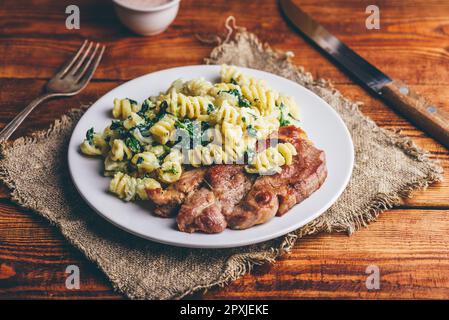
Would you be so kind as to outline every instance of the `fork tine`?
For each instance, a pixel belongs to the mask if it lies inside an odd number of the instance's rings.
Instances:
[[[77,75],[73,78],[75,78],[75,82],[78,82],[81,77],[82,79],[82,77],[88,68],[95,56],[97,52],[100,45],[101,44],[97,43],[94,49],[94,50],[86,62],[79,71]]]
[[[87,38],[86,40],[84,40],[81,46],[75,54],[71,59],[66,61],[62,66],[56,75],[62,78],[70,69],[77,60],[88,42]]]
[[[71,68],[70,73],[71,75],[75,75],[75,74],[82,65],[84,61],[89,53],[92,47],[93,43],[92,41],[91,41],[81,57],[73,68]]]
[[[87,84],[88,84],[96,70],[101,60],[106,47],[103,44],[99,53],[93,61],[93,63],[90,67],[86,69],[83,76],[79,79],[79,83],[81,84],[83,89]]]

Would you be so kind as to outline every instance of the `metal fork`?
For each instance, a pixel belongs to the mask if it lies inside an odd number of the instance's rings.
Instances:
[[[82,45],[73,57],[63,65],[59,71],[49,81],[46,85],[46,93],[35,99],[8,124],[3,129],[0,133],[0,141],[7,140],[31,112],[36,107],[42,102],[48,99],[56,97],[64,97],[76,95],[87,86],[99,64],[105,49],[105,46],[85,40]],[[93,47],[93,52],[91,52]]]

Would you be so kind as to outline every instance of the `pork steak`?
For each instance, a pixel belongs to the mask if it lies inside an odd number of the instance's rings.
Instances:
[[[227,217],[228,226],[233,229],[244,229],[266,222],[276,215],[281,216],[296,204],[300,203],[321,187],[327,176],[327,171],[324,152],[314,147],[312,143],[308,140],[302,130],[292,126],[280,128],[278,138],[280,142],[291,142],[295,147],[298,154],[294,157],[291,165],[283,166],[281,172],[273,175],[258,177],[248,193],[245,197],[234,209],[231,215]]]
[[[154,211],[155,214],[162,217],[168,217],[174,215],[179,207],[184,201],[187,196],[198,189],[203,182],[206,169],[204,168],[200,168],[186,171],[185,170],[178,181],[172,184],[166,189],[156,189],[146,190],[149,200],[151,200],[155,206]]]
[[[215,233],[222,232],[227,226],[227,217],[232,214],[234,208],[241,200],[250,189],[254,181],[253,177],[245,173],[243,166],[237,165],[216,165],[208,168],[206,172],[203,187],[186,199],[182,205],[177,218],[178,227],[181,231],[190,232],[201,231],[207,233]]]

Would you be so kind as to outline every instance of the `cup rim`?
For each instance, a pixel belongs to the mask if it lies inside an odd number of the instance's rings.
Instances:
[[[170,0],[168,3],[161,5],[153,7],[145,8],[140,8],[132,6],[128,4],[125,4],[118,1],[120,0],[113,0],[113,3],[119,7],[134,11],[143,12],[152,12],[161,11],[169,8],[175,5],[179,4],[180,0]]]

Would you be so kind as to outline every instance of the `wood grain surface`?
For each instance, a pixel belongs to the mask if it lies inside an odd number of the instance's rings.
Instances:
[[[120,25],[109,1],[3,0],[0,4],[0,127],[4,126],[30,101],[42,91],[46,81],[86,37],[107,44],[106,54],[91,84],[80,94],[72,98],[53,100],[37,108],[13,137],[17,137],[46,127],[70,108],[94,101],[109,90],[125,81],[146,73],[170,67],[201,63],[212,47],[196,41],[195,34],[224,33],[223,23],[228,15],[235,15],[238,24],[253,32],[276,49],[294,51],[294,63],[303,66],[315,76],[330,79],[343,94],[362,103],[361,109],[382,127],[399,131],[430,152],[432,158],[440,160],[445,170],[443,182],[433,185],[425,191],[417,191],[399,207],[383,213],[375,223],[349,237],[343,234],[323,234],[301,239],[292,252],[273,265],[264,265],[226,287],[195,294],[189,298],[223,299],[366,298],[449,298],[449,154],[447,150],[355,84],[292,30],[283,19],[275,0],[235,1],[182,0],[178,17],[165,33],[149,38],[136,36]],[[381,15],[381,30],[365,29],[366,7],[374,1],[346,0],[300,0],[301,7],[366,59],[394,78],[403,80],[414,90],[426,96],[439,108],[449,111],[449,2],[441,0],[377,0]],[[122,299],[98,268],[67,243],[57,230],[35,214],[19,207],[10,200],[7,188],[0,185],[0,299],[27,298],[101,298]],[[81,14],[81,30],[65,29],[65,7],[70,4],[79,5]],[[81,290],[65,289],[65,268],[72,264],[79,265],[81,272]],[[365,285],[367,275],[365,271],[370,264],[380,268],[380,290],[368,290]]]

